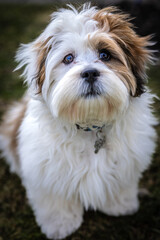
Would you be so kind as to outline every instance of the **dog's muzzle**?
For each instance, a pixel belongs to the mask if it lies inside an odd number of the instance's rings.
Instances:
[[[100,72],[95,68],[89,68],[82,71],[81,76],[84,81],[84,86],[83,90],[82,97],[88,98],[89,97],[95,97],[99,95],[101,95],[102,92],[101,91],[98,83],[98,79],[100,76]]]

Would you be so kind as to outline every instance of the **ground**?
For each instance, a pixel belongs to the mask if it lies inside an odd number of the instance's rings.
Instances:
[[[99,212],[87,211],[84,216],[84,221],[80,229],[65,240],[136,240],[160,240],[160,138],[159,138],[156,152],[153,157],[153,161],[148,171],[145,172],[140,184],[140,187],[148,189],[149,193],[140,199],[140,210],[133,216],[120,217],[116,218],[107,216]],[[21,42],[27,43],[39,35],[49,20],[49,16],[55,7],[45,6],[31,6],[1,5],[0,10],[0,27],[1,31],[0,42],[0,113],[1,116],[9,102],[20,98],[25,90],[25,86],[22,86],[22,80],[18,78],[20,72],[12,72],[16,65],[14,61],[15,51]],[[0,161],[0,240],[46,240],[46,237],[42,234],[37,226],[31,209],[28,205],[24,189],[19,178],[15,175],[10,173],[8,167],[2,158]],[[149,85],[153,92],[160,96],[160,67],[157,65],[152,67],[148,72],[149,76]],[[160,101],[155,99],[155,114],[160,118]],[[160,124],[156,128],[160,137]]]

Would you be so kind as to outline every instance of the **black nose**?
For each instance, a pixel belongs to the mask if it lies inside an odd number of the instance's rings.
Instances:
[[[81,73],[81,77],[85,79],[85,81],[89,82],[87,83],[92,83],[97,80],[97,79],[100,75],[100,72],[96,69],[86,69]]]

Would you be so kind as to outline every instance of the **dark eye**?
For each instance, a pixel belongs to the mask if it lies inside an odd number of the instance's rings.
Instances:
[[[100,60],[105,61],[109,61],[111,59],[111,55],[109,51],[105,49],[103,49],[99,51],[99,56]]]
[[[63,63],[67,64],[71,64],[69,63],[73,62],[74,58],[75,57],[71,54],[69,54],[65,56],[63,60]]]

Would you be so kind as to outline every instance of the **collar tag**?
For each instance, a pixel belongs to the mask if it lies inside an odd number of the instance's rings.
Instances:
[[[104,133],[102,128],[100,129],[98,129],[96,133],[97,140],[95,142],[94,146],[95,150],[94,153],[97,154],[101,148],[102,148],[106,141],[106,138],[105,133]]]
[[[102,127],[98,126],[94,126],[96,125],[91,126],[87,127],[89,126],[85,126],[83,127],[77,124],[76,125],[77,129],[80,129],[84,131],[92,131],[96,132],[96,140],[94,145],[94,149],[95,149],[94,153],[97,154],[101,148],[102,148],[106,141],[106,138],[104,130],[105,125],[101,126]]]

